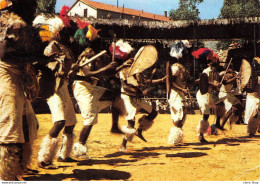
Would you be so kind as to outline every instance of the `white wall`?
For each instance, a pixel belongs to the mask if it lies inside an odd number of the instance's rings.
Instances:
[[[93,16],[91,17],[97,18],[97,10],[87,5],[86,4],[79,1],[78,1],[69,12],[68,15],[71,16],[75,16],[76,13],[79,16],[83,17],[84,15],[84,9],[88,9],[88,15],[87,15],[88,17]]]

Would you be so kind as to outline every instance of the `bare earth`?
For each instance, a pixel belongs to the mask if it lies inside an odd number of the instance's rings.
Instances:
[[[46,180],[57,181],[260,181],[260,134],[253,138],[248,138],[246,133],[247,125],[232,125],[232,130],[226,124],[227,132],[221,132],[217,135],[209,135],[205,137],[211,143],[207,145],[200,144],[197,139],[196,126],[202,115],[188,115],[186,122],[183,128],[185,136],[184,139],[185,144],[181,146],[172,146],[168,144],[168,136],[172,123],[171,118],[169,114],[161,114],[155,119],[155,123],[151,129],[144,133],[144,137],[148,140],[147,144],[137,137],[135,137],[132,143],[128,143],[128,151],[123,153],[118,151],[122,141],[122,135],[110,134],[111,122],[111,114],[100,114],[98,120],[98,124],[94,126],[87,143],[89,160],[77,159],[72,156],[76,162],[64,163],[60,163],[55,160],[53,163],[59,167],[56,169],[42,169],[37,167],[37,154],[42,139],[49,131],[52,126],[50,113],[45,115],[37,115],[40,126],[38,134],[38,138],[33,148],[33,156],[31,165],[31,169],[40,171],[34,175],[24,175],[23,179],[27,181],[42,181]],[[83,125],[81,115],[77,114],[78,123],[75,129],[75,140],[77,140],[81,129]],[[120,118],[120,126],[126,124],[125,118]],[[209,123],[213,123],[214,117],[210,116]],[[137,115],[137,119],[141,116],[142,115]]]

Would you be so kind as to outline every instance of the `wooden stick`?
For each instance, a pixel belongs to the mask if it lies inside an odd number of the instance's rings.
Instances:
[[[224,79],[226,75],[232,60],[232,57],[229,62],[223,77],[222,78],[221,82],[219,83],[222,84]]]
[[[115,56],[116,44],[116,34],[114,34],[113,37],[113,49],[112,62],[116,61],[115,60]]]
[[[85,62],[78,66],[81,67],[79,68],[83,67],[88,64],[92,62],[96,59],[100,57],[106,53],[108,51],[104,50],[102,51],[96,55],[90,58],[91,59],[86,59]]]

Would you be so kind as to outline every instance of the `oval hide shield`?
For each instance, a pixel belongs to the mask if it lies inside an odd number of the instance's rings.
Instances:
[[[207,93],[208,91],[209,83],[208,82],[208,78],[207,74],[203,73],[200,75],[199,86],[199,88],[202,95]]]
[[[154,46],[150,45],[148,45],[140,48],[136,55],[135,55],[133,64],[132,64],[130,69],[128,73],[128,76],[131,76],[135,74],[140,73],[147,69],[151,67],[155,64],[158,59],[158,54],[157,50]]]

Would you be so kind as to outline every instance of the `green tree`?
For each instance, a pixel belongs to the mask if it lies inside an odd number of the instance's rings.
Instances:
[[[179,8],[175,10],[173,8],[170,12],[170,15],[171,19],[176,20],[200,20],[199,15],[200,12],[199,11],[197,8],[197,5],[203,2],[203,0],[179,0]]]
[[[37,3],[38,4],[37,8],[36,13],[55,13],[55,10],[56,0],[38,0]]]
[[[222,18],[235,18],[252,17],[259,17],[260,15],[260,1],[258,0],[224,0],[223,6],[219,17]]]
[[[259,17],[260,15],[260,1],[258,0],[224,0],[223,6],[220,13],[219,18],[235,18],[254,17]],[[217,48],[220,49],[227,49],[228,47],[233,41],[221,41],[217,44]],[[240,39],[239,43],[242,43]]]

